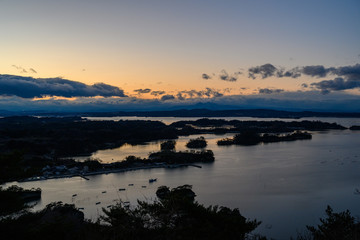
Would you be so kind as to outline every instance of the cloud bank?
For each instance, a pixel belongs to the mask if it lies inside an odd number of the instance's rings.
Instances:
[[[246,109],[253,108],[299,111],[308,110],[315,111],[360,112],[360,98],[356,95],[339,92],[325,95],[321,94],[317,91],[307,91],[287,92],[274,92],[270,94],[238,95],[225,96],[214,98],[190,98],[181,100],[173,95],[164,95],[164,99],[143,99],[132,97],[97,98],[81,97],[71,101],[64,99],[58,99],[54,98],[38,100],[31,100],[14,96],[0,96],[0,110],[15,111],[63,111],[74,112],[97,111],[122,111],[145,110],[166,110],[183,109],[206,108],[215,110],[228,109]]]
[[[110,97],[114,96],[121,97],[126,97],[123,90],[117,87],[102,83],[98,83],[91,85],[87,85],[83,83],[75,81],[68,80],[60,78],[38,78],[26,77],[11,75],[0,75],[0,95],[12,95],[24,98],[40,98],[44,96],[58,96],[71,98],[72,97],[96,97],[94,96]]]

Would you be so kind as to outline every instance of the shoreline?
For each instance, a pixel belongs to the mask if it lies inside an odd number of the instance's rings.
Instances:
[[[86,180],[90,180],[87,176],[99,175],[104,174],[118,173],[123,172],[140,170],[158,168],[172,168],[189,167],[193,167],[202,168],[202,166],[194,164],[158,164],[154,165],[148,166],[143,166],[127,168],[122,168],[105,170],[90,172],[79,174],[80,173],[69,174],[57,175],[45,177],[46,176],[38,176],[32,177],[17,181],[18,182],[28,182],[39,181],[55,179],[68,178],[78,177],[82,178]]]

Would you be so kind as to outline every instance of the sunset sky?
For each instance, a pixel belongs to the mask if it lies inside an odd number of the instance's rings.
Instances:
[[[87,106],[87,110],[116,109],[147,108],[178,104],[213,103],[226,106],[267,108],[360,111],[360,1],[356,0],[311,0],[294,1],[284,0],[221,1],[207,0],[151,0],[116,0],[65,0],[61,1],[45,0],[0,0],[0,110],[58,109],[62,106],[77,107]]]

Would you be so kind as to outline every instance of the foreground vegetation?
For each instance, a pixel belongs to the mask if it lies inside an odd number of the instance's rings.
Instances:
[[[72,205],[59,203],[53,203],[47,206],[44,210],[33,213],[27,213],[17,218],[7,218],[0,220],[0,231],[5,239],[122,239],[151,239],[161,240],[170,239],[243,239],[261,223],[256,220],[248,220],[240,214],[239,209],[230,209],[226,207],[205,207],[194,200],[195,194],[189,185],[184,185],[171,190],[164,186],[159,191],[167,190],[165,194],[159,195],[159,200],[151,203],[147,202],[139,201],[137,206],[133,208],[125,207],[121,202],[107,210],[103,208],[104,214],[98,222],[91,222],[84,219],[84,214]]]
[[[90,240],[94,239],[113,240],[119,239],[136,240],[147,239],[151,240],[190,239],[229,239],[264,240],[268,238],[252,233],[262,222],[248,219],[241,215],[238,209],[231,209],[226,207],[212,206],[206,207],[195,201],[196,194],[192,190],[191,185],[185,185],[171,189],[166,186],[159,187],[156,193],[158,200],[151,202],[139,201],[136,206],[130,207],[120,202],[109,209],[103,209],[104,214],[95,222],[84,219],[84,214],[73,205],[59,202],[49,204],[43,210],[35,212],[24,212],[20,215],[0,218],[0,230],[2,239],[40,239],[65,240],[72,239],[79,240],[86,239]],[[320,218],[320,224],[316,226],[307,226],[307,231],[298,235],[295,240],[355,240],[360,239],[360,223],[347,211],[336,213],[328,205],[325,218]],[[3,198],[3,201],[9,202],[13,199]],[[18,209],[13,209],[6,214],[18,211]],[[18,190],[18,187],[10,187]]]
[[[6,215],[9,214],[23,210],[28,208],[30,206],[26,204],[32,201],[39,200],[41,197],[41,189],[34,189],[26,190],[18,186],[14,185],[4,189],[0,186],[0,216]]]

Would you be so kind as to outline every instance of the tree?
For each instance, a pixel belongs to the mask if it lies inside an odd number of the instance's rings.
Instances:
[[[105,216],[101,219],[108,223],[114,231],[114,238],[135,239],[140,239],[144,238],[151,239],[245,239],[246,235],[254,230],[260,223],[256,220],[248,220],[240,214],[239,209],[230,209],[226,207],[221,207],[215,206],[205,207],[194,200],[195,194],[192,190],[190,185],[185,185],[170,190],[165,186],[160,187],[157,192],[159,200],[151,203],[143,201],[138,201],[138,206],[133,209],[126,207],[120,203],[109,210],[104,209]]]
[[[327,206],[326,213],[327,217],[324,219],[320,218],[321,224],[316,227],[312,226],[307,226],[307,228],[311,233],[314,240],[351,240],[360,239],[360,223],[355,223],[355,218],[351,215],[349,210],[344,211],[339,213],[334,213],[332,208],[329,206]]]

